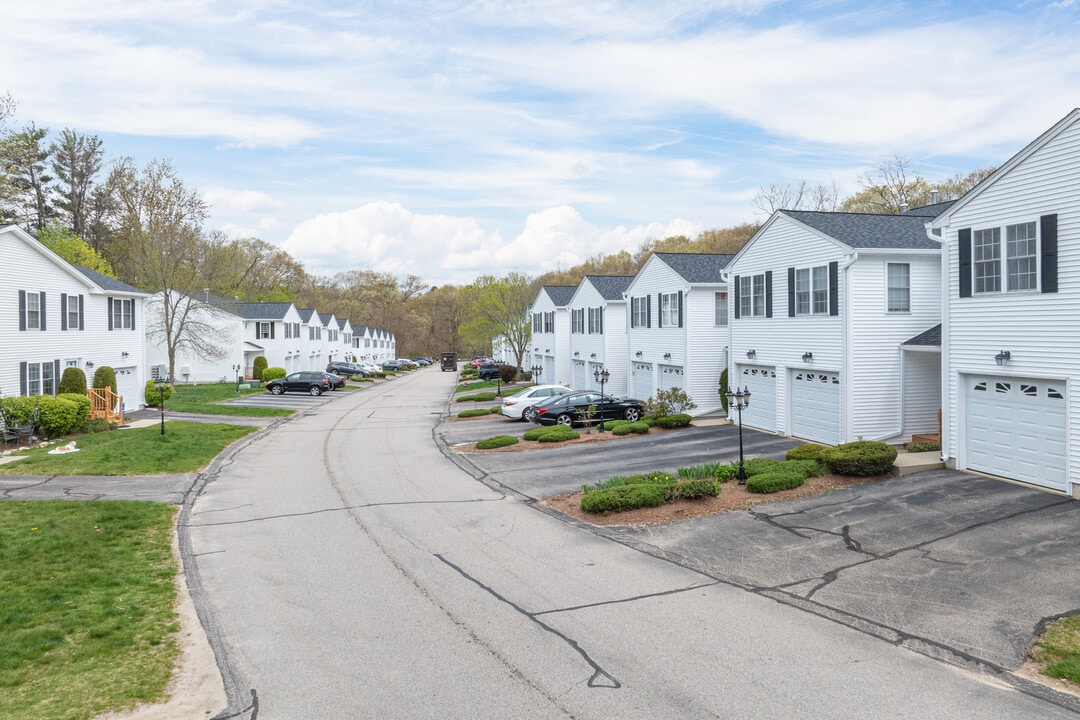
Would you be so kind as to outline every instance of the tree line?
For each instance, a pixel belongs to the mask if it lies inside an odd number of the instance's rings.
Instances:
[[[212,335],[189,318],[192,298],[208,291],[228,301],[289,301],[349,319],[354,326],[372,326],[395,333],[401,356],[430,355],[449,349],[464,355],[489,353],[493,336],[504,336],[520,365],[532,328],[527,311],[542,285],[577,285],[586,274],[634,276],[653,252],[736,253],[761,226],[753,222],[706,230],[691,238],[682,235],[646,240],[636,250],[597,255],[576,266],[532,277],[521,273],[482,276],[465,286],[431,286],[415,275],[400,277],[370,270],[347,270],[327,277],[308,274],[303,264],[279,248],[256,237],[235,239],[206,226],[210,208],[196,189],[189,186],[169,159],[154,159],[140,166],[132,157],[108,158],[101,138],[66,128],[56,133],[32,122],[17,130],[6,126],[16,107],[10,95],[0,97],[0,224],[17,224],[70,262],[87,267],[151,293],[165,293],[166,326],[160,329],[172,355],[173,345],[213,357]],[[753,197],[753,206],[763,215],[779,209],[887,213],[957,198],[992,172],[988,167],[933,183],[920,175],[908,158],[898,155],[883,161],[859,178],[859,191],[841,198],[837,184],[804,180],[766,185]]]

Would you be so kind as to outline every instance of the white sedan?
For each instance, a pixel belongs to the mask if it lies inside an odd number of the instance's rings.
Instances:
[[[532,420],[535,405],[552,397],[571,392],[570,388],[559,385],[533,385],[505,398],[501,408],[502,414],[512,419]]]

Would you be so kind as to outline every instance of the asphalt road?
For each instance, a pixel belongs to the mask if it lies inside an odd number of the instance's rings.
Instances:
[[[655,556],[541,512],[456,464],[433,441],[453,377],[440,372],[422,371],[313,409],[234,449],[197,487],[198,499],[181,516],[181,543],[198,607],[225,676],[231,704],[219,718],[920,718],[1075,718],[1069,709],[917,652],[669,559]]]

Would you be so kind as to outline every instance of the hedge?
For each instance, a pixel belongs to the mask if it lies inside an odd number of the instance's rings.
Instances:
[[[476,449],[493,449],[516,444],[520,441],[516,437],[507,435],[501,435],[476,442]]]
[[[78,422],[69,432],[81,427],[82,423],[86,421],[90,414],[92,407],[92,400],[84,393],[65,393],[59,394],[55,397],[67,399],[75,403],[79,408],[79,418]]]
[[[558,426],[568,428],[565,430],[552,430],[539,436],[537,439],[540,442],[560,442],[579,438],[580,434],[576,431],[570,429],[566,426]]]
[[[821,455],[821,460],[826,463],[833,473],[843,475],[864,477],[884,474],[889,472],[897,455],[897,450],[886,443],[875,441],[857,441],[828,448]]]
[[[610,428],[612,434],[620,436],[632,433],[645,434],[649,432],[649,426],[646,422],[640,421],[631,423],[622,420],[621,423],[616,425],[608,424],[605,426]]]
[[[584,495],[581,501],[581,509],[586,512],[606,514],[613,512],[618,512],[645,507],[657,507],[664,503],[667,494],[665,486],[654,484],[633,484],[629,485],[610,487]]]
[[[693,479],[676,483],[673,487],[675,492],[680,496],[687,499],[693,499],[708,496],[717,496],[720,492],[720,486],[715,480],[707,479]]]
[[[268,367],[263,370],[261,376],[262,382],[268,382],[275,379],[283,378],[287,376],[287,371],[281,367]]]
[[[86,380],[86,375],[82,369],[75,367],[68,367],[63,371],[60,382],[57,389],[57,394],[81,394],[85,396],[87,387]]]
[[[688,414],[680,413],[662,416],[657,418],[656,423],[659,427],[668,429],[689,426],[693,418]]]
[[[164,384],[161,389],[155,386],[154,380],[149,380],[145,386],[144,395],[147,407],[161,407],[162,399],[162,393],[164,393],[164,401],[168,401],[173,393],[173,389],[168,385]]]
[[[482,416],[486,416],[491,414],[488,409],[471,409],[462,411],[458,415],[459,418],[469,418]]]
[[[481,402],[495,400],[497,396],[497,392],[484,392],[457,397],[455,402],[463,402],[470,401]]]
[[[786,460],[819,460],[823,451],[828,450],[827,446],[816,444],[804,444],[787,451]]]
[[[99,366],[94,374],[92,388],[101,388],[110,387],[115,394],[117,386],[115,375],[115,371],[109,366]]]
[[[779,468],[748,477],[745,488],[750,492],[767,494],[798,487],[805,483],[806,477],[796,469],[790,468]]]
[[[78,403],[70,399],[59,397],[44,396],[39,398],[38,415],[36,426],[45,437],[56,438],[74,431],[85,421],[86,416],[82,415],[82,409]]]

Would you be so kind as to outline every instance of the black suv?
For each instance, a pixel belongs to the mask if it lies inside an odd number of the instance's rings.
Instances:
[[[499,377],[501,365],[497,363],[487,363],[477,366],[479,380],[488,380],[495,379]]]
[[[316,396],[332,389],[328,378],[325,373],[317,371],[301,371],[289,374],[285,377],[269,381],[266,385],[267,391],[279,395],[287,391],[306,392]]]
[[[358,365],[349,362],[339,361],[334,361],[327,365],[325,371],[331,373],[347,378],[354,375],[358,375],[364,377],[368,377],[369,373]]]

